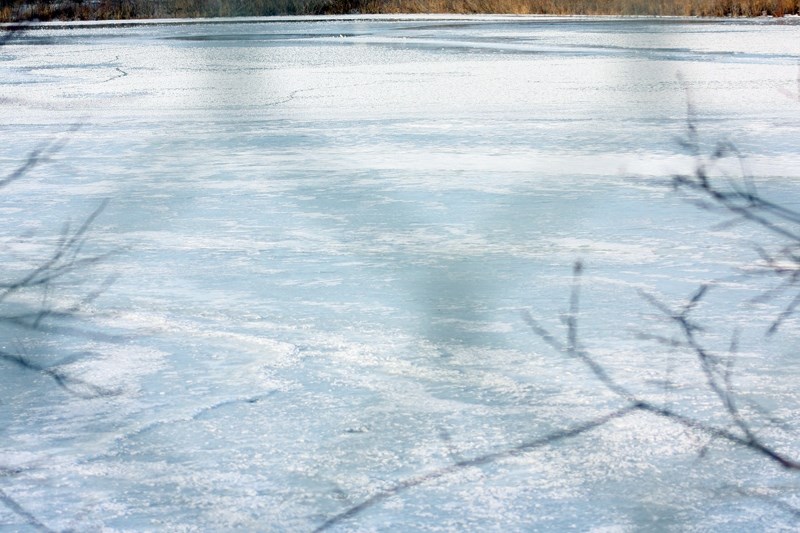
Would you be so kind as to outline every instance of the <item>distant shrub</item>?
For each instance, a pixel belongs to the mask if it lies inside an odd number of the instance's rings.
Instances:
[[[353,12],[366,13],[452,13],[471,14],[476,13],[540,14],[563,15],[575,14],[584,15],[635,15],[666,16],[758,16],[762,15],[781,16],[800,13],[800,0],[324,0],[316,12],[322,13],[341,14]]]
[[[266,16],[277,15],[379,13],[452,13],[467,14],[490,13],[567,15],[571,14],[590,15],[709,16],[742,16],[749,17],[767,15],[779,17],[792,14],[800,14],[800,0],[0,0],[0,21],[121,19],[142,18]]]

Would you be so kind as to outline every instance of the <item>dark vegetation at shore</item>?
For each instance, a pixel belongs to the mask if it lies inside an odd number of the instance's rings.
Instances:
[[[285,15],[342,14],[378,14],[421,13],[488,14],[615,15],[688,16],[743,16],[748,17],[765,15],[778,17],[800,13],[800,0],[0,0],[0,21],[97,20],[148,18],[219,17]]]

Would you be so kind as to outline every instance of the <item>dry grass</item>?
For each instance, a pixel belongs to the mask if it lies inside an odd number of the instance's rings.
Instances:
[[[0,21],[119,19],[166,17],[217,17],[309,14],[388,13],[450,13],[469,14],[486,13],[567,15],[572,14],[591,15],[716,16],[753,16],[768,15],[780,17],[789,14],[800,14],[800,0],[101,0],[97,1],[83,0],[0,0]]]
[[[800,0],[329,0],[322,12],[331,13],[345,13],[356,11],[363,13],[487,13],[567,15],[571,14],[590,15],[721,16],[757,16],[764,15],[781,16],[800,13]]]
[[[38,20],[42,21],[55,20],[107,20],[141,18],[174,18],[256,16],[308,14],[320,11],[320,5],[324,0],[102,0],[96,1],[84,0],[0,0],[0,21],[11,22]]]

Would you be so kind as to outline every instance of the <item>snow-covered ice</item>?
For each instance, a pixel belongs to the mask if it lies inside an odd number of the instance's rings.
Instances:
[[[800,209],[800,24],[795,20],[719,20],[509,17],[346,17],[33,26],[0,47],[0,175],[7,175],[39,147],[64,145],[0,192],[0,253],[6,278],[31,269],[56,246],[65,221],[78,226],[105,198],[110,201],[89,231],[84,253],[112,255],[54,286],[47,300],[69,305],[110,280],[114,281],[73,320],[53,321],[34,331],[3,325],[0,348],[48,365],[116,394],[88,399],[62,390],[49,376],[0,361],[0,530],[311,531],[345,510],[407,480],[579,425],[623,404],[578,362],[551,350],[522,319],[524,309],[561,336],[576,259],[584,262],[580,339],[618,379],[634,390],[699,418],[719,422],[720,409],[692,358],[639,334],[674,334],[641,292],[678,304],[704,282],[719,281],[698,313],[711,328],[703,339],[724,352],[734,334],[740,337],[733,381],[750,415],[763,421],[765,411],[788,427],[765,426],[763,436],[787,454],[799,457],[797,323],[793,319],[767,340],[762,333],[785,302],[752,303],[772,280],[740,276],[760,265],[752,243],[773,244],[750,225],[719,226],[726,219],[688,203],[664,184],[672,174],[693,170],[694,161],[676,141],[685,134],[689,99],[706,149],[721,139],[736,143],[764,196]],[[776,501],[800,506],[798,479],[755,454],[642,413],[619,419],[584,435],[454,472],[402,491],[335,525],[341,531],[746,531],[791,529],[797,520]],[[41,294],[0,304],[37,307]],[[727,161],[727,172],[741,177],[738,161]]]

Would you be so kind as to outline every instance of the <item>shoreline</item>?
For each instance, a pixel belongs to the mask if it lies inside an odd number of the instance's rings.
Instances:
[[[173,17],[114,19],[26,21],[0,22],[0,30],[12,31],[38,29],[70,29],[126,27],[157,25],[208,25],[241,24],[292,23],[334,21],[351,22],[361,21],[380,22],[407,21],[473,21],[480,22],[561,21],[594,20],[613,21],[650,20],[667,22],[716,22],[729,21],[759,23],[785,21],[800,22],[800,15],[786,15],[780,18],[772,16],[744,17],[681,16],[677,15],[587,15],[583,14],[563,15],[541,14],[511,14],[483,13],[478,14],[438,13],[421,14],[417,13],[389,13],[383,14],[293,15],[214,17]]]
[[[732,18],[750,18],[800,16],[800,0],[553,0],[162,0],[158,2],[143,0],[9,0],[0,10],[0,24],[19,24],[53,22],[97,22],[154,20],[161,21],[208,19],[234,19],[241,21],[254,18],[275,17],[347,17],[366,16],[389,17],[415,15],[436,17],[471,16],[499,16],[583,17]]]

